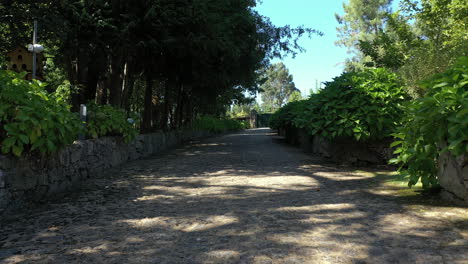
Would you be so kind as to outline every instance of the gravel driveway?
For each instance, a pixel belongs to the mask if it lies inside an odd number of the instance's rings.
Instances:
[[[286,145],[268,129],[253,129],[196,142],[160,155],[130,163],[111,170],[86,183],[83,190],[46,204],[39,205],[23,214],[5,215],[0,221],[0,263],[263,263],[468,263],[468,208],[451,206],[438,201],[437,197],[420,195],[388,181],[390,172],[383,169],[336,166]]]

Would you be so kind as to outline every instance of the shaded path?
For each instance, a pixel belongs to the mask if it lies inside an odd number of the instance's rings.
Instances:
[[[281,143],[266,129],[256,129],[201,141],[156,157],[129,163],[87,183],[84,191],[73,194],[59,201],[44,205],[26,214],[10,215],[0,220],[0,263],[249,263],[468,263],[468,208],[446,206],[433,200],[408,194],[402,187],[385,183],[385,174],[377,171],[360,172],[348,167],[337,167]]]

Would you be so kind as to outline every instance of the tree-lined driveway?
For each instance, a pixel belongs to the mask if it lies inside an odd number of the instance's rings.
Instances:
[[[0,223],[0,263],[417,263],[468,263],[468,208],[445,205],[433,198],[416,195],[401,186],[389,183],[386,171],[335,166],[284,144],[268,129],[254,129],[200,141],[154,157],[126,164],[86,183],[84,190],[50,203],[39,206],[23,214],[4,215]]]

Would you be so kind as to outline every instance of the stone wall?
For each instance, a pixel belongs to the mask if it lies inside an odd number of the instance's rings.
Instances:
[[[317,136],[312,136],[307,133],[306,130],[292,127],[279,129],[279,134],[284,137],[286,141],[290,144],[296,145],[308,152],[314,153],[330,159],[339,164],[364,165],[369,164],[381,164],[386,165],[393,156],[393,150],[388,146],[392,143],[390,139],[386,139],[378,141],[368,142],[357,142],[353,140],[345,139],[341,139],[332,141],[328,141]]]
[[[52,194],[65,192],[79,188],[81,182],[104,170],[126,162],[154,154],[187,141],[212,135],[211,133],[203,131],[175,131],[171,132],[160,132],[151,134],[139,135],[131,142],[127,144],[119,138],[109,137],[92,140],[80,140],[54,154],[40,156],[36,155],[17,158],[9,156],[0,156],[0,213],[7,208],[17,207],[28,201],[42,199]]]
[[[438,175],[439,183],[443,189],[442,191],[442,195],[445,199],[450,200],[455,203],[468,206],[468,155],[462,155],[458,157],[454,157],[453,155],[448,152],[440,154],[438,161],[439,165],[439,171]]]
[[[342,140],[328,141],[316,136],[310,136],[304,129],[290,128],[281,128],[278,132],[281,136],[285,137],[286,142],[300,147],[304,150],[330,159],[337,163],[344,164],[358,165],[375,164],[387,164],[390,159],[394,157],[393,149],[389,147],[392,141],[391,138],[376,142],[368,142],[364,143],[348,140]],[[442,197],[457,204],[468,206],[468,155],[463,155],[456,158],[448,152],[441,154],[438,160],[439,169],[438,176],[439,182],[442,188]],[[441,149],[447,145],[441,144]]]

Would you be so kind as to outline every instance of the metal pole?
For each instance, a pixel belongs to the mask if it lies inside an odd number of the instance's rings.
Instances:
[[[84,127],[86,128],[87,114],[87,108],[85,104],[81,104],[80,107],[80,120],[81,120]],[[82,140],[86,139],[86,136],[84,134],[80,134],[79,137],[80,140]]]
[[[36,77],[36,64],[37,56],[35,51],[34,53],[34,46],[37,42],[37,20],[34,20],[34,24],[33,39],[33,55],[32,72],[32,79],[35,79]]]

